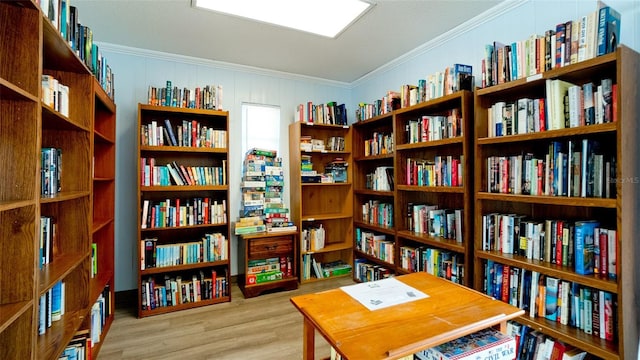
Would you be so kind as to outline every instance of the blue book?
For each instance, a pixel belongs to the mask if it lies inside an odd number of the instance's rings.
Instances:
[[[595,228],[599,226],[599,222],[594,220],[590,221],[577,221],[575,224],[575,236],[574,243],[575,249],[574,253],[575,257],[575,269],[576,273],[583,275],[593,274],[594,268],[594,234]]]
[[[559,280],[550,276],[546,278],[546,288],[545,295],[546,293],[545,304],[545,317],[549,320],[553,321],[557,321],[558,307],[558,290]]]
[[[173,146],[178,146],[178,144],[169,119],[165,119],[164,121],[165,125],[166,128],[170,138],[171,144]]]
[[[613,52],[616,48],[619,42],[621,17],[619,12],[612,8],[600,2],[601,7],[600,7],[598,16],[597,49],[596,57]]]
[[[52,288],[51,313],[52,321],[57,321],[61,319],[62,313],[62,300],[63,302],[62,293],[62,289],[63,285],[62,281],[58,281]]]

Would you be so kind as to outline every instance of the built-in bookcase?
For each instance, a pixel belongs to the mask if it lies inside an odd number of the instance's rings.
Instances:
[[[354,170],[354,228],[355,280],[367,281],[394,274],[402,274],[417,271],[426,271],[467,286],[471,286],[472,238],[472,151],[473,97],[470,91],[461,91],[400,109],[353,124]]]
[[[101,333],[106,335],[113,320],[113,314],[115,310],[115,250],[114,246],[115,220],[115,194],[116,122],[116,107],[98,82],[94,80],[93,85],[94,92],[93,115],[94,121],[92,143],[93,156],[92,163],[92,219],[91,234],[92,258],[90,292],[90,298],[93,303],[98,303],[108,315],[105,322],[101,326]],[[104,342],[100,342],[94,345],[93,353],[99,350]]]
[[[392,112],[352,124],[353,137],[354,215],[354,279],[358,281],[368,281],[378,279],[390,274],[396,274],[397,261],[395,240],[394,205],[395,186],[394,177],[394,126]]]
[[[138,210],[138,316],[142,317],[230,301],[230,238],[228,216],[229,187],[227,177],[229,112],[225,111],[168,107],[138,104]]]
[[[465,90],[394,111],[396,150],[394,162],[396,170],[396,187],[395,196],[397,243],[399,250],[399,272],[416,271],[426,271],[464,285],[471,286],[472,272],[472,206],[473,187],[472,176],[473,96],[471,92]],[[411,265],[411,257],[417,259]]]
[[[301,243],[305,230],[322,228],[325,234],[323,247],[304,249],[301,244],[301,250],[297,253],[301,255],[299,276],[302,283],[325,279],[333,275],[318,277],[313,270],[313,262],[319,263],[322,267],[338,262],[352,266],[353,242],[353,198],[351,160],[351,127],[347,125],[316,124],[303,122],[296,122],[289,125],[290,166],[291,188],[291,218],[301,232]],[[301,167],[304,157],[310,161],[312,169],[319,174],[325,174],[326,166],[341,157],[347,164],[344,181],[323,182],[319,179],[310,181],[306,175],[304,182]],[[305,139],[321,140],[322,144],[316,142],[316,148],[300,148]],[[351,275],[351,270],[345,273],[340,269],[340,276]],[[332,147],[333,142],[336,146]]]
[[[92,331],[90,320],[91,308],[106,285],[113,289],[113,229],[96,235],[96,226],[92,219],[92,205],[105,207],[104,222],[113,227],[113,191],[98,195],[94,194],[92,156],[103,157],[104,148],[93,148],[96,117],[109,120],[112,131],[106,136],[115,148],[115,104],[103,92],[92,74],[66,43],[34,2],[28,1],[0,2],[0,53],[7,54],[0,57],[0,152],[5,174],[0,181],[0,247],[2,251],[0,273],[0,345],[5,359],[56,359],[78,331]],[[69,88],[69,112],[64,114],[45,104],[41,98],[41,75],[51,75]],[[64,284],[64,312],[58,319],[47,324],[40,313],[47,315],[47,309],[41,305],[60,281]],[[55,161],[57,186],[55,194],[41,195],[47,179],[42,158],[42,148],[55,148],[61,161]],[[41,248],[41,216],[50,217],[52,225],[49,229],[52,240],[46,263],[42,264],[45,250]],[[98,256],[101,267],[92,281],[92,245],[93,241],[101,243]],[[103,158],[100,165],[112,171],[104,176],[114,180],[114,154]],[[98,343],[106,336],[109,324],[113,321],[112,312],[107,312],[100,336],[95,335]],[[100,350],[96,345],[94,355]],[[96,105],[98,98],[103,105]]]
[[[474,253],[475,288],[527,310],[517,321],[546,335],[605,359],[627,359],[636,357],[638,334],[637,279],[638,188],[637,183],[640,161],[637,155],[638,131],[638,68],[640,56],[622,45],[613,53],[548,71],[535,76],[477,90],[475,94],[475,178]],[[604,85],[609,82],[612,92],[602,98],[612,101],[608,107],[602,107],[603,120],[590,125],[589,114],[578,118],[588,119],[574,127],[563,121],[560,129],[537,131],[539,119],[549,120],[549,112],[533,111],[532,131],[501,134],[491,114],[496,111],[496,104],[516,104],[522,99],[546,99],[545,106],[555,101],[564,111],[565,98],[554,99],[547,85],[556,80],[567,81],[583,90],[591,84],[602,94],[607,94]],[[552,295],[540,297],[538,302],[525,300],[537,294],[553,294],[557,292],[560,303]],[[525,110],[522,116],[510,114],[502,119],[530,120]],[[595,221],[600,231],[588,230],[585,223]],[[593,307],[593,311],[584,311],[584,317],[579,316],[582,306]],[[616,260],[613,264],[598,261],[612,257]],[[572,109],[570,95],[567,89],[568,111]],[[582,238],[587,240],[585,247],[578,246]],[[602,317],[605,325],[595,329]],[[596,304],[603,301],[605,312]],[[542,297],[548,306],[540,307]],[[496,285],[500,277],[502,288]],[[516,295],[524,293],[524,300]]]

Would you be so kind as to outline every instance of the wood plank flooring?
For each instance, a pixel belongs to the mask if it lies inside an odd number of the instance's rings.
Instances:
[[[302,359],[302,316],[289,301],[291,297],[301,294],[321,291],[354,283],[351,277],[341,277],[302,285],[297,290],[276,292],[249,299],[245,299],[236,284],[232,284],[232,302],[138,319],[133,308],[122,308],[116,309],[115,319],[99,353],[98,360],[131,360],[152,359],[157,360],[170,359],[193,360],[209,359],[224,360],[235,360]],[[316,333],[316,358],[324,358],[329,356],[330,347],[322,336]]]

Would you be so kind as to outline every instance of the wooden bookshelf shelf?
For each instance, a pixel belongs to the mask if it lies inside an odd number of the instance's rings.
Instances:
[[[354,241],[356,250],[360,241],[358,234],[366,232],[367,236],[374,235],[378,242],[384,235],[384,241],[393,242],[394,259],[393,263],[385,261],[360,250],[354,252],[354,262],[362,269],[356,269],[355,279],[374,279],[378,276],[385,276],[389,273],[403,274],[409,271],[402,268],[404,250],[420,248],[452,253],[460,260],[459,264],[471,264],[472,246],[472,188],[471,146],[473,117],[472,92],[463,91],[434,99],[353,124],[354,172],[354,208],[357,212],[368,204],[389,204],[392,208],[393,218],[392,225],[369,223],[360,218],[354,221],[354,226],[357,230]],[[417,203],[435,205],[440,209],[462,209],[459,217],[462,242],[415,232],[407,227],[407,207]],[[433,163],[437,156],[452,156],[459,160],[464,174],[462,186],[422,186],[408,183],[407,174],[415,170],[406,171],[409,159],[419,159]],[[408,130],[412,122],[420,120],[424,117],[455,115],[459,117],[458,121],[463,131],[459,134],[419,141],[410,140]],[[369,179],[381,169],[392,168],[392,177],[389,189],[379,190],[369,184]],[[377,144],[383,143],[381,136],[392,136],[393,149],[380,149],[385,155],[378,155],[376,150],[367,149],[370,139],[377,137]],[[470,266],[465,266],[462,283],[469,286],[472,278]],[[381,274],[364,276],[367,272],[378,267],[385,268]]]
[[[140,264],[138,271],[138,316],[142,317],[221,303],[230,301],[230,228],[228,220],[229,187],[227,176],[229,115],[228,111],[168,107],[138,104],[138,174],[141,174],[138,183],[138,260]],[[200,168],[211,168],[211,173],[204,184],[196,185],[181,185],[167,172],[162,176],[171,162],[179,167],[174,175],[184,179],[183,183],[187,184]],[[199,244],[201,252],[194,258],[175,258],[162,248],[185,249],[193,247],[195,242]],[[203,212],[191,214],[192,221],[187,221],[183,215],[178,224],[178,216],[186,213],[188,204],[193,208],[204,208]],[[199,141],[209,135],[195,133],[194,123],[197,128],[205,127],[215,133],[217,137]],[[218,210],[221,217],[215,223],[212,217]],[[216,254],[213,250],[217,245],[223,250]],[[195,207],[196,202],[202,203],[202,207]],[[169,122],[171,129],[167,129],[165,121]],[[174,143],[169,135],[170,131],[174,136]],[[142,159],[149,162],[141,164]],[[193,169],[190,174],[187,168]],[[143,222],[150,225],[144,227]],[[157,265],[174,264],[170,266]],[[203,205],[208,201],[209,206]]]
[[[613,299],[609,316],[597,309],[586,317],[594,321],[594,314],[601,317],[610,316],[612,337],[607,340],[571,321],[551,321],[528,305],[523,305],[528,311],[516,321],[553,338],[586,351],[602,359],[623,359],[637,354],[638,331],[636,297],[639,286],[628,281],[637,273],[635,264],[638,253],[635,237],[639,230],[637,211],[638,189],[634,182],[639,168],[636,153],[639,136],[636,121],[640,96],[637,90],[640,56],[628,48],[620,45],[615,52],[548,71],[535,76],[477,90],[475,94],[475,153],[474,157],[475,201],[474,288],[485,293],[490,291],[485,284],[493,281],[492,271],[498,272],[500,268],[517,271],[526,279],[529,274],[546,278],[546,287],[551,279],[570,288],[570,295],[575,301],[576,291],[592,293],[592,298]],[[613,121],[547,131],[496,137],[489,137],[490,120],[489,111],[497,102],[514,103],[523,98],[544,99],[550,101],[546,91],[547,81],[564,80],[581,88],[592,83],[594,88],[610,78],[614,93],[610,115]],[[514,190],[503,193],[489,192],[488,166],[490,159],[530,154],[539,159],[544,155],[555,160],[565,149],[557,150],[556,144],[576,144],[572,153],[587,151],[588,156],[577,159],[567,170],[573,178],[567,189],[581,191],[577,184],[592,187],[591,174],[603,174],[603,196],[607,186],[611,197],[590,197],[535,195],[523,195]],[[574,241],[578,242],[577,227],[587,220],[594,220],[608,233],[598,232],[597,244],[607,241],[607,256],[615,255],[615,277],[609,271],[605,274],[578,271],[574,263],[578,260],[573,251],[579,251]],[[526,222],[525,233],[519,238],[531,239],[527,231],[532,223],[545,228],[538,240],[545,245],[545,252],[537,254],[535,244],[532,253],[518,244],[517,252],[493,247],[491,225],[495,216],[514,217]],[[601,155],[614,165],[610,174],[586,160]],[[546,244],[553,238],[553,224],[562,221],[563,227],[555,236],[561,247]],[[583,146],[592,143],[600,144],[601,148],[594,151]],[[562,312],[574,312],[575,307],[562,305]],[[601,253],[595,252],[590,255],[597,261]],[[553,258],[546,250],[548,246],[555,252]],[[542,180],[554,184],[549,176]],[[607,329],[599,328],[604,336]]]
[[[326,230],[325,248],[315,252],[305,252],[302,248],[297,252],[300,257],[298,261],[300,282],[303,283],[316,280],[313,271],[303,271],[309,268],[306,263],[314,260],[322,264],[339,261],[352,266],[353,207],[352,158],[351,127],[344,125],[318,124],[302,122],[296,122],[289,125],[289,141],[291,192],[291,218],[300,231],[300,239],[304,236],[305,231],[311,228],[321,226]],[[346,169],[346,182],[318,183],[308,183],[302,182],[301,162],[303,157],[310,157],[313,169],[318,174],[325,174],[325,166],[337,158],[342,158],[348,165]],[[308,151],[301,149],[302,137],[309,137],[316,140],[322,140],[326,146],[326,150]],[[343,138],[343,148],[329,148],[330,138]]]
[[[115,171],[110,173],[99,188],[94,188],[92,169],[99,166],[91,162],[94,157],[115,163],[115,105],[98,84],[95,76],[71,48],[34,1],[1,1],[0,6],[0,33],[4,35],[0,45],[0,66],[0,154],[5,173],[13,175],[0,180],[0,242],[4,257],[0,279],[0,345],[5,359],[57,359],[77,332],[93,331],[87,319],[98,295],[88,289],[91,277],[92,237],[102,236],[100,253],[95,254],[102,270],[97,273],[101,284],[113,286],[113,232],[105,230],[113,217],[97,211],[105,221],[97,229],[91,221],[95,198],[106,197],[107,201],[96,204],[105,209],[113,209],[114,194],[102,190],[115,182]],[[49,75],[68,87],[68,115],[64,115],[43,102],[42,75]],[[47,147],[57,148],[61,153],[60,180],[60,189],[54,197],[42,196],[49,163],[43,166],[41,149]],[[64,283],[66,296],[64,317],[47,325],[46,316],[40,316],[43,296],[51,296],[53,287],[60,281]],[[41,249],[41,234],[50,231],[54,234],[50,263],[40,267],[45,251]],[[106,140],[98,140],[109,144],[94,151],[94,129],[98,129]],[[55,232],[42,226],[41,217],[54,218]],[[106,328],[113,319],[113,309],[105,309]],[[111,146],[113,158],[101,156],[102,151]],[[101,122],[111,121],[112,133]],[[92,355],[97,357],[99,350],[95,349]],[[41,323],[43,334],[38,335]]]

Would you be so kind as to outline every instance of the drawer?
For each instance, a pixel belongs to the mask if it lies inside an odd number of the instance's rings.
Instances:
[[[276,237],[260,239],[254,239],[249,242],[248,257],[252,259],[257,259],[266,258],[283,255],[290,255],[293,250],[293,239],[289,236],[283,236],[279,237]]]

